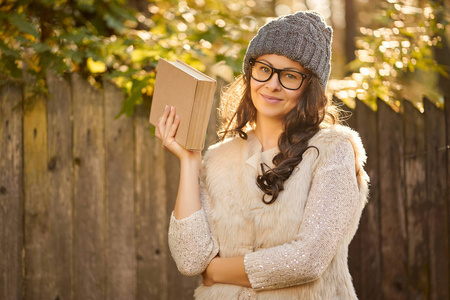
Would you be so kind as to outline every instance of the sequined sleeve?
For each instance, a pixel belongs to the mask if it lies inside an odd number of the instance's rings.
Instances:
[[[172,213],[169,226],[168,241],[170,250],[173,258],[179,270],[183,275],[192,276],[201,274],[207,267],[212,259],[218,254],[219,248],[217,241],[212,235],[209,226],[207,218],[207,209],[208,195],[202,183],[200,189],[200,197],[202,201],[202,209],[183,219],[177,220]]]
[[[328,266],[335,255],[338,247],[347,233],[353,220],[357,216],[358,204],[358,188],[355,171],[355,154],[350,142],[346,140],[339,143],[332,152],[320,161],[313,178],[299,233],[298,238],[290,243],[270,248],[247,254],[244,261],[247,273],[253,289],[274,289],[303,284],[318,279]]]

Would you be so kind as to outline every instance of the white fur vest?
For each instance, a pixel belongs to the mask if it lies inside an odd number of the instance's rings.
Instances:
[[[211,147],[205,155],[202,172],[202,178],[209,196],[202,200],[212,234],[218,242],[221,257],[240,256],[250,254],[246,267],[250,273],[249,277],[259,299],[304,299],[311,300],[356,299],[347,264],[348,246],[357,229],[362,210],[367,200],[368,188],[368,177],[363,168],[366,159],[364,149],[357,133],[345,126],[335,125],[329,128],[323,129],[310,140],[310,145],[317,147],[306,151],[301,162],[284,185],[284,190],[273,204],[267,205],[261,201],[263,194],[256,184],[256,178],[260,171],[261,162],[273,167],[271,161],[278,149],[261,152],[261,146],[254,134],[250,132],[247,141],[237,137]],[[255,265],[259,258],[252,258],[259,250],[266,249],[304,239],[302,225],[305,208],[309,200],[311,187],[317,168],[336,152],[336,147],[349,141],[353,149],[355,161],[356,198],[350,221],[341,229],[330,228],[330,233],[340,232],[341,237],[331,250],[332,254],[320,270],[307,278],[285,283],[276,281],[277,273],[267,271],[269,264],[259,263],[262,271],[258,271]],[[196,299],[236,299],[245,291],[242,287],[220,284],[209,287],[200,286],[196,291]],[[312,255],[303,265],[296,259],[297,267],[314,270],[315,259]],[[276,262],[277,252],[281,257],[285,250],[281,248],[271,254]],[[295,268],[287,266],[282,272],[296,274]],[[319,253],[322,245],[312,245],[317,248]],[[342,184],[338,177],[335,184]]]

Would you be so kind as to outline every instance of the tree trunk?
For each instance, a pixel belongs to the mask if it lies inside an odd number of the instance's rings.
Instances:
[[[355,48],[356,25],[356,18],[354,4],[353,0],[345,0],[345,20],[346,24],[345,29],[345,55],[347,64],[352,61],[356,58],[355,54],[356,46]]]

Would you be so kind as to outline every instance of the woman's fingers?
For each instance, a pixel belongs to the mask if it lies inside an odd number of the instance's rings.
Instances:
[[[165,126],[168,116],[170,112],[170,110],[169,106],[166,105],[165,109],[157,124],[160,130],[160,133],[163,133],[165,128]]]
[[[166,119],[164,131],[163,130],[164,139],[165,139],[172,136],[172,137],[174,136],[169,134],[170,129],[172,126],[174,121],[175,113],[175,107],[171,106],[170,109],[169,113]]]
[[[175,115],[173,122],[171,126],[167,128],[168,134],[168,136],[173,137],[175,136],[177,130],[180,123],[180,117],[179,115]],[[173,111],[176,113],[176,110]]]
[[[159,139],[163,138],[161,136],[161,134],[159,128],[159,127],[158,123],[155,127],[155,136]],[[159,121],[158,122],[159,124]]]
[[[155,136],[161,140],[163,147],[172,151],[178,148],[174,146],[175,139],[175,135],[177,131],[178,127],[180,123],[180,117],[176,113],[176,108],[172,106],[170,107],[166,106],[165,110],[164,110],[163,114],[158,121],[155,132]],[[174,149],[171,148],[175,147]]]
[[[170,112],[170,107],[166,105],[165,109],[162,115],[159,119],[155,127],[155,136],[160,139],[162,140],[164,138],[164,134],[165,132],[167,119]]]
[[[171,152],[180,159],[187,157],[193,157],[198,158],[201,162],[201,156],[200,152],[191,151],[187,150],[180,145],[175,141],[175,136],[179,127],[181,120],[180,116],[176,114],[176,108],[172,106],[173,107],[166,107],[163,114],[158,121],[155,127],[155,136],[162,141],[162,146]]]

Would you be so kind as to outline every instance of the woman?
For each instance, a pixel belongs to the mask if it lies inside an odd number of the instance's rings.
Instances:
[[[203,284],[195,290],[195,298],[203,299],[357,299],[347,265],[348,246],[356,231],[368,191],[368,178],[363,169],[365,153],[358,135],[349,128],[335,124],[337,120],[327,102],[325,91],[330,72],[332,30],[318,13],[310,12],[299,12],[272,21],[262,27],[249,45],[244,61],[244,74],[231,85],[223,97],[224,105],[222,112],[225,122],[222,142],[209,148],[202,162],[200,153],[187,151],[173,140],[180,120],[174,107],[166,109],[156,128],[156,136],[162,140],[163,146],[179,157],[181,166],[179,189],[169,229],[169,247],[180,271],[186,275],[203,275]],[[232,105],[237,101],[237,109]]]

